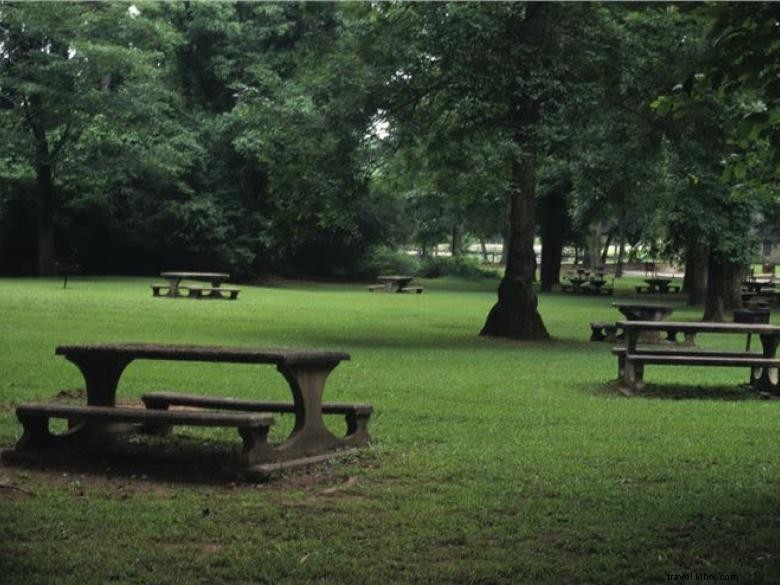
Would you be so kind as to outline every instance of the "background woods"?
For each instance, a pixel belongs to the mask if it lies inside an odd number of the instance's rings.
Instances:
[[[448,241],[456,258],[472,242],[504,242],[506,270],[483,333],[543,339],[547,333],[535,307],[533,241],[541,237],[541,287],[549,291],[559,280],[562,247],[575,246],[589,264],[600,262],[610,242],[618,248],[617,271],[632,248],[685,264],[691,303],[706,302],[706,317],[718,319],[738,301],[728,292],[756,248],[758,232],[777,223],[777,129],[777,5],[529,4],[134,3],[0,4],[0,122],[5,138],[0,145],[0,271],[5,274],[52,274],[56,260],[75,260],[94,273],[151,273],[170,266],[229,270],[242,278],[264,273],[343,276],[364,275],[388,265],[399,246],[415,247],[425,257],[437,243]]]

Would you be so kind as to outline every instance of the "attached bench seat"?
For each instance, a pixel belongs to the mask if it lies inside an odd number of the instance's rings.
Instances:
[[[186,298],[203,299],[219,299],[236,300],[241,289],[229,287],[213,287],[190,285],[178,287],[181,296]],[[151,286],[154,297],[167,296],[171,296],[171,286],[168,284],[152,284]],[[187,294],[181,294],[185,290]]]
[[[761,372],[755,369],[775,368],[775,379],[777,375],[777,369],[780,365],[780,359],[763,357],[763,354],[755,353],[701,350],[686,350],[685,352],[646,348],[642,347],[636,353],[631,355],[632,372],[626,378],[626,349],[622,347],[615,347],[611,352],[618,357],[618,379],[630,382],[633,389],[641,389],[643,382],[644,366],[649,364],[654,365],[665,365],[727,367],[746,367],[751,369],[751,380],[760,378]]]
[[[68,434],[56,436],[49,432],[49,419],[56,418],[82,422],[86,421],[128,423],[136,423],[150,427],[178,425],[213,427],[233,427],[237,429],[243,441],[242,457],[247,464],[266,458],[268,449],[267,436],[270,428],[274,423],[273,416],[261,414],[244,414],[192,411],[166,411],[135,408],[94,406],[83,406],[55,403],[28,403],[17,406],[16,414],[23,427],[23,434],[17,443],[16,449],[21,450],[47,446],[59,440],[67,440]]]
[[[661,294],[665,292],[670,293],[679,293],[681,290],[681,285],[677,284],[670,284],[666,291],[654,289],[649,286],[645,285],[641,285],[635,286],[636,293],[651,293],[655,292]]]
[[[381,291],[385,290],[385,286],[382,284],[376,284],[374,285],[368,285],[368,288],[367,286],[369,292]]]
[[[579,286],[575,286],[571,284],[560,284],[560,290],[563,292],[579,293],[585,295],[595,295],[597,296],[602,294],[607,295],[612,295],[614,292],[614,287],[608,286],[603,286],[597,287],[584,284]]]
[[[245,400],[222,397],[189,394],[174,392],[159,391],[144,394],[141,399],[148,409],[161,411],[165,411],[171,406],[177,406],[258,412],[294,413],[295,409],[293,403]],[[364,445],[370,442],[367,425],[374,408],[369,404],[357,403],[342,403],[324,402],[322,406],[322,414],[344,415],[347,428],[345,438],[355,445]],[[165,431],[164,427],[160,425],[160,431]]]
[[[240,291],[240,289],[229,287],[210,287],[188,286],[190,298],[201,299],[217,299],[236,300]],[[222,294],[227,292],[227,296]]]
[[[153,295],[154,297],[165,296],[170,296],[171,292],[171,288],[169,284],[151,284],[150,286],[152,289]]]
[[[622,327],[615,323],[599,322],[591,322],[590,326],[592,330],[590,341],[615,341],[622,338]]]
[[[424,291],[424,287],[420,286],[409,286],[399,289],[400,294],[401,293],[413,293],[420,294]]]

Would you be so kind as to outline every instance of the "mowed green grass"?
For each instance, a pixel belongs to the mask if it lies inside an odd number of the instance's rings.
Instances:
[[[274,287],[243,286],[238,302],[195,301],[152,298],[148,278],[75,278],[66,291],[56,279],[0,279],[0,447],[11,447],[21,433],[12,406],[84,386],[77,368],[53,352],[58,344],[123,341],[343,349],[353,357],[335,370],[326,386],[326,400],[370,402],[376,408],[370,428],[376,444],[359,456],[264,483],[218,481],[192,484],[142,475],[112,474],[111,469],[69,472],[66,467],[0,465],[0,580],[3,584],[344,583],[662,583],[672,574],[736,575],[742,583],[780,582],[780,401],[765,401],[739,387],[749,375],[740,369],[647,368],[648,396],[625,398],[611,386],[617,368],[609,344],[588,342],[590,320],[617,320],[612,298],[541,295],[540,310],[554,341],[544,344],[480,338],[477,334],[495,298],[496,281],[426,280],[424,295],[369,294],[363,285],[289,283]],[[272,366],[137,361],[124,372],[119,391],[122,400],[133,401],[146,390],[165,389],[275,399],[290,398],[284,382]],[[712,338],[709,342],[739,349],[745,338]],[[702,312],[679,306],[674,318],[697,319]],[[238,442],[231,431],[196,436]],[[281,417],[276,440],[289,430],[289,417]]]

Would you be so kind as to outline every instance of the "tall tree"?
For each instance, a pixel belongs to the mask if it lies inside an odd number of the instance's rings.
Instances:
[[[510,145],[506,179],[509,189],[509,230],[506,271],[498,290],[498,301],[491,310],[482,329],[482,334],[523,339],[546,339],[548,334],[537,309],[537,298],[533,288],[536,178],[540,144],[538,133],[543,114],[555,108],[562,95],[569,68],[562,56],[572,54],[571,45],[577,37],[572,31],[593,14],[578,7],[568,10],[545,3],[479,4],[379,5],[383,17],[379,28],[402,49],[389,67],[388,100],[386,109],[400,133],[414,136],[435,135],[452,139],[473,132],[493,133],[496,143]]]
[[[3,3],[0,7],[0,97],[3,107],[0,111],[0,124],[14,137],[4,144],[18,150],[4,152],[2,174],[28,168],[30,179],[34,182],[39,274],[52,274],[55,255],[55,220],[68,193],[61,178],[70,174],[84,161],[85,151],[75,152],[82,145],[110,141],[120,143],[128,139],[117,127],[122,122],[129,122],[136,132],[143,126],[144,114],[141,108],[159,109],[169,97],[157,90],[163,70],[160,48],[176,41],[164,23],[151,21],[133,5],[108,3]],[[151,135],[159,136],[163,123]]]

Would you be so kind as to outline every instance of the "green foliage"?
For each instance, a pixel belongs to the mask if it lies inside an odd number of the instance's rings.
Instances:
[[[777,5],[767,3],[694,5],[626,4],[544,4],[548,21],[542,46],[530,42],[529,15],[542,8],[540,3],[307,3],[173,2],[33,3],[5,2],[0,10],[0,217],[0,270],[8,270],[20,258],[17,245],[33,256],[37,245],[29,235],[43,219],[54,222],[57,255],[78,253],[88,270],[155,271],[165,265],[202,263],[246,275],[263,271],[349,274],[374,247],[415,244],[425,250],[458,234],[494,241],[505,236],[512,164],[534,145],[541,191],[561,172],[572,180],[570,241],[583,243],[596,223],[608,234],[680,255],[691,242],[706,243],[725,255],[749,248],[750,215],[769,216],[778,199]],[[539,115],[531,133],[519,113],[536,109]],[[52,195],[45,195],[45,175],[51,170]]]
[[[453,276],[471,279],[482,279],[487,278],[494,279],[498,279],[498,272],[484,268],[476,258],[465,256],[459,256],[455,257],[447,256],[429,256],[422,258],[419,272],[420,276],[428,278],[437,278],[445,276]]]
[[[362,258],[357,268],[357,273],[363,276],[374,277],[383,274],[416,275],[419,271],[420,263],[416,257],[384,246],[380,246],[373,249]]]
[[[743,182],[748,175],[755,176],[758,184],[773,178],[775,182],[780,178],[780,97],[780,45],[776,39],[780,25],[780,9],[776,3],[763,2],[748,6],[726,3],[709,7],[715,19],[709,37],[715,40],[709,64],[709,76],[712,84],[722,95],[736,99],[740,106],[733,114],[734,133],[731,143],[735,151],[729,162],[724,179],[729,180],[731,176]]]

